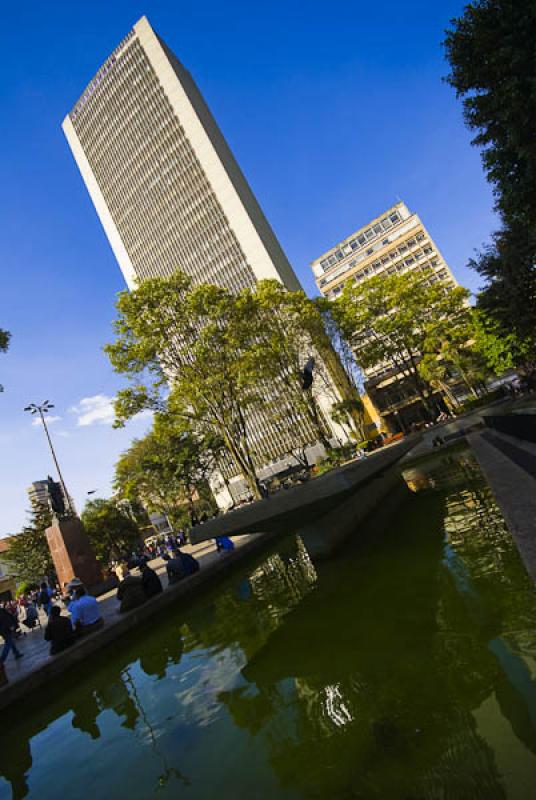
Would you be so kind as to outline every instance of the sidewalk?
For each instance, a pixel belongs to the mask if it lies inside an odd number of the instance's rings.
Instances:
[[[49,656],[49,643],[44,640],[44,627],[35,629],[17,640],[17,646],[25,657],[17,661],[10,652],[5,663],[9,684],[0,690],[0,708],[4,707],[18,697],[45,682],[49,676],[67,669],[72,663],[85,659],[87,655],[103,646],[154,613],[158,613],[159,609],[173,601],[176,597],[185,595],[207,581],[212,575],[219,574],[222,570],[272,538],[261,534],[238,536],[234,541],[235,551],[218,553],[213,542],[204,542],[197,545],[185,545],[182,550],[193,555],[200,562],[200,572],[175,584],[166,591],[168,584],[165,563],[160,557],[150,562],[162,581],[164,592],[131,612],[120,614],[115,589],[98,598],[105,624],[101,630],[82,639],[70,648],[55,656]]]

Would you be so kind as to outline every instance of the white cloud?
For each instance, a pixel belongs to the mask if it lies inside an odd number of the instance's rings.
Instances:
[[[63,419],[59,416],[50,415],[49,417],[47,414],[46,418],[47,426]],[[32,425],[37,426],[42,425],[42,421],[40,416],[36,416],[32,421]]]
[[[87,426],[95,424],[112,425],[115,418],[114,405],[114,398],[100,394],[90,397],[82,398],[78,404],[69,409],[71,413],[77,416],[77,426]],[[153,411],[147,409],[136,414],[132,420],[141,420],[153,417]]]
[[[112,425],[115,417],[113,402],[113,398],[105,395],[96,395],[91,397],[81,398],[79,404],[70,408],[69,411],[77,416],[77,422],[78,426],[88,426],[94,424]]]
[[[133,420],[141,420],[151,418],[155,415],[154,414],[153,410],[149,409],[145,409],[145,410],[138,412],[133,418]]]

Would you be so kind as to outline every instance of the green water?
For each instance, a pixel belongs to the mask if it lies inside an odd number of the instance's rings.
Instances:
[[[184,798],[319,799],[467,800],[534,797],[536,772],[536,593],[523,568],[499,512],[471,455],[463,451],[427,462],[406,477],[417,492],[410,496],[381,536],[372,530],[329,561],[313,566],[300,540],[291,536],[203,596],[120,641],[113,647],[1,716],[0,798],[65,798]]]

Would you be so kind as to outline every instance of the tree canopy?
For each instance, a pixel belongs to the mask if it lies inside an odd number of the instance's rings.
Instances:
[[[51,513],[44,504],[36,504],[31,510],[29,523],[23,527],[21,532],[10,538],[9,548],[3,557],[9,569],[19,582],[38,583],[44,578],[48,578],[52,583],[56,582],[56,574],[45,531],[52,523]]]
[[[333,315],[337,319],[346,338],[354,349],[358,363],[364,370],[383,365],[386,369],[403,375],[410,380],[431,417],[434,413],[431,387],[421,373],[419,367],[426,353],[439,353],[440,344],[452,337],[452,327],[466,310],[468,292],[460,287],[452,289],[441,282],[431,282],[432,274],[428,271],[424,273],[413,272],[375,277],[360,283],[347,283],[342,294],[331,306]]]
[[[181,421],[183,433],[191,430],[195,441],[211,445],[218,440],[247,482],[253,495],[259,497],[261,493],[255,469],[261,458],[259,450],[259,421],[270,421],[277,426],[279,437],[292,454],[319,440],[329,447],[330,430],[323,410],[340,398],[344,403],[346,425],[362,424],[362,410],[358,395],[340,364],[328,336],[322,311],[302,292],[288,292],[278,281],[261,281],[253,288],[233,294],[220,287],[208,285],[194,286],[186,275],[178,271],[171,278],[146,280],[133,292],[120,294],[117,306],[119,313],[115,326],[117,338],[106,350],[115,369],[130,379],[131,386],[119,393],[116,402],[117,425],[145,407]],[[312,387],[303,389],[303,369],[312,356],[316,360]],[[138,445],[139,451],[152,445],[152,441]]]
[[[223,450],[222,440],[214,436],[200,436],[187,427],[183,419],[167,414],[156,414],[153,429],[143,438],[133,442],[130,448],[122,454],[116,466],[115,487],[120,495],[131,500],[140,499],[148,510],[165,514],[174,527],[181,527],[187,512],[192,525],[202,512],[211,510],[211,503],[208,497],[208,478],[217,465]]]
[[[186,275],[177,271],[171,278],[146,280],[133,293],[121,292],[117,304],[119,316],[115,324],[116,342],[107,346],[106,350],[115,369],[131,378],[132,386],[117,395],[116,412],[119,424],[142,408],[150,407],[162,411],[172,404],[174,415],[188,421],[188,426],[203,436],[219,436],[256,497],[260,496],[247,420],[248,411],[261,403],[262,390],[259,380],[255,379],[250,368],[249,352],[254,345],[254,308],[249,295],[236,297],[222,288],[208,285],[194,286]],[[171,383],[171,395],[167,388],[167,379]]]
[[[446,31],[445,49],[452,70],[446,79],[462,99],[466,123],[476,133],[473,143],[482,149],[482,160],[489,179],[493,185],[499,209],[507,219],[536,221],[536,135],[536,47],[536,4],[520,0],[476,0],[465,7],[463,15],[451,21],[451,27]]]
[[[98,560],[107,566],[112,560],[119,559],[138,547],[140,540],[140,530],[135,520],[112,499],[93,498],[86,503],[81,515],[82,521]]]
[[[465,7],[463,15],[453,20],[446,34],[445,45],[451,71],[447,79],[463,102],[465,122],[476,134],[472,143],[482,149],[482,161],[496,199],[496,206],[501,215],[501,228],[492,236],[492,242],[468,262],[486,281],[478,298],[479,320],[479,342],[490,366],[496,369],[507,364],[530,373],[536,369],[536,194],[536,50],[536,5],[520,0],[476,0]]]

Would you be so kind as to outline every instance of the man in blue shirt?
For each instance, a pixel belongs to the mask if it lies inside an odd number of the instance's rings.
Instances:
[[[76,587],[75,594],[75,600],[70,604],[69,609],[72,624],[79,635],[84,635],[102,627],[103,623],[98,602],[94,597],[87,595],[84,586]]]

